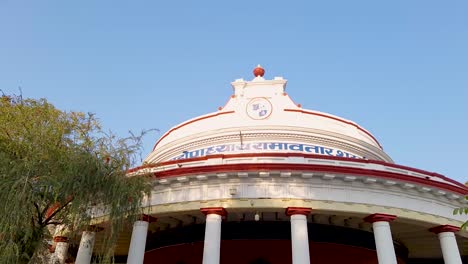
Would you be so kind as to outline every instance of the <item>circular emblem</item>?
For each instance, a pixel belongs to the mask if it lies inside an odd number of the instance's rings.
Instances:
[[[258,120],[268,118],[272,112],[272,104],[265,98],[253,98],[247,105],[247,110],[246,108],[247,113],[250,118]]]

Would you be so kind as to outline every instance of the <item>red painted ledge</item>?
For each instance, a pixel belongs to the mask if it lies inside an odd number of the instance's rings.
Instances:
[[[293,171],[311,171],[325,173],[332,173],[352,175],[363,177],[373,177],[397,180],[405,182],[416,183],[431,187],[434,187],[464,195],[468,194],[466,187],[461,187],[422,178],[391,172],[349,167],[324,165],[308,164],[269,163],[255,163],[253,164],[233,164],[211,165],[195,167],[178,168],[154,173],[154,177],[158,179],[160,178],[175,177],[183,175],[208,174],[219,173],[239,172],[269,171],[280,171],[284,170]]]
[[[145,221],[149,223],[156,222],[157,220],[157,218],[150,215],[142,214],[144,215],[141,215],[140,219],[141,221]]]
[[[436,177],[456,185],[458,191],[454,191],[463,195],[468,195],[468,188],[464,185],[452,179],[440,174],[397,164],[389,163],[383,161],[369,160],[340,157],[327,156],[314,154],[290,153],[242,153],[240,154],[218,154],[180,160],[175,160],[167,161],[155,164],[149,164],[129,169],[127,173],[133,173],[142,169],[151,168],[174,164],[182,165],[189,162],[200,161],[216,158],[226,159],[229,158],[263,157],[299,157],[343,161],[348,161],[360,163],[377,164],[394,168],[406,170],[417,173],[424,174],[426,182],[436,182],[428,178],[431,177]],[[408,177],[416,178],[417,177],[408,175]],[[398,172],[393,174],[399,174]]]
[[[394,215],[375,213],[377,214],[372,214],[364,218],[364,221],[371,223],[377,222],[381,221],[390,222],[396,219],[397,217],[398,216]]]
[[[67,242],[68,240],[68,238],[64,236],[55,236],[53,239],[53,241],[57,243],[58,242]]]
[[[437,234],[444,232],[451,232],[455,233],[460,231],[460,227],[455,226],[451,225],[441,225],[429,229],[429,231],[434,233]]]
[[[222,207],[208,207],[206,208],[201,208],[200,211],[204,214],[206,215],[211,214],[216,214],[222,216],[227,216],[227,211]]]
[[[287,209],[286,207],[285,213],[287,216],[296,215],[306,215],[306,216],[310,214],[312,210],[312,208],[300,207],[288,207]]]

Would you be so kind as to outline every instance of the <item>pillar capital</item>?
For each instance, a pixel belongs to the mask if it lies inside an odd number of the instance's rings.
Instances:
[[[429,231],[434,233],[437,234],[444,232],[451,232],[455,233],[459,231],[460,231],[460,227],[455,226],[451,225],[438,225],[440,226],[433,227],[429,229]]]
[[[210,214],[214,214],[222,216],[227,216],[227,211],[222,207],[208,207],[206,208],[200,208],[200,211],[204,214],[206,215]]]
[[[391,222],[397,218],[397,216],[395,215],[393,215],[376,213],[374,214],[372,214],[364,218],[364,221],[371,223],[383,221],[386,222]]]
[[[64,243],[68,242],[68,238],[64,236],[55,236],[54,238],[53,236],[53,241],[57,243],[58,242],[66,242]]]
[[[149,223],[156,222],[157,220],[157,218],[150,215],[142,214],[139,218],[140,221],[144,221]]]
[[[69,245],[68,244],[68,238],[64,236],[54,236],[53,240],[55,243],[54,254],[53,258],[55,262],[53,263],[57,263],[64,264],[68,256],[68,249]]]
[[[306,216],[310,214],[312,210],[312,208],[300,207],[288,207],[287,209],[286,207],[285,214],[288,216],[300,214],[298,215],[306,215]]]

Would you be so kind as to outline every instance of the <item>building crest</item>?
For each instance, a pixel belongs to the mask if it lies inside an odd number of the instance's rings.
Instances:
[[[247,107],[246,111],[248,116],[253,119],[258,120],[264,119],[268,118],[271,114],[273,109],[271,102],[267,99],[262,97],[257,97],[259,98],[254,98],[247,103]]]

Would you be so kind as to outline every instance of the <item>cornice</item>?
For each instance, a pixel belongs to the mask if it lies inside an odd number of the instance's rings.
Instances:
[[[430,192],[439,197],[445,197],[451,200],[459,200],[463,203],[468,202],[462,197],[468,194],[468,188],[462,184],[438,174],[399,165],[377,161],[355,159],[296,153],[245,153],[247,154],[214,155],[191,159],[170,161],[159,164],[159,166],[151,165],[136,168],[129,171],[130,175],[153,173],[160,184],[167,184],[179,177],[193,177],[204,180],[208,177],[218,177],[222,175],[249,172],[252,177],[263,177],[263,172],[283,170],[291,172],[295,175],[306,178],[311,176],[322,177],[329,174],[347,181],[361,181],[368,183],[384,184],[386,186],[398,185],[405,190],[417,190],[422,193]]]

